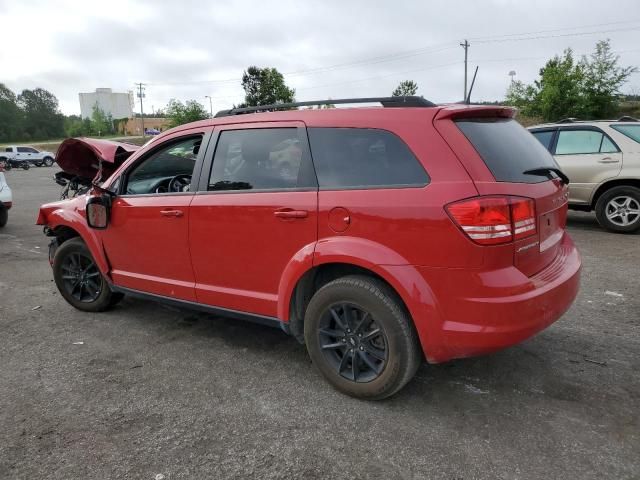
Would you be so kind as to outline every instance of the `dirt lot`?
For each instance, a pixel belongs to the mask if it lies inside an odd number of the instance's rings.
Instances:
[[[57,199],[58,187],[50,180],[54,169],[38,168],[6,173],[15,196],[8,226],[0,231],[0,479],[112,479],[278,478],[591,479],[640,479],[640,236],[613,235],[600,229],[591,215],[571,214],[570,230],[584,258],[583,286],[576,304],[559,322],[526,343],[491,356],[422,367],[411,384],[393,398],[379,403],[360,402],[335,392],[315,372],[303,347],[276,329],[170,308],[140,300],[126,299],[115,310],[101,314],[82,314],[66,304],[56,292],[46,254],[47,240],[34,223],[39,203]]]

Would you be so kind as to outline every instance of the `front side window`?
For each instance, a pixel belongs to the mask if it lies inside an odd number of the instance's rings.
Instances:
[[[309,128],[308,131],[312,154],[320,189],[352,189],[373,187],[384,188],[415,186],[424,186],[429,182],[429,178],[423,167],[404,142],[393,133],[383,130],[359,128]]]
[[[610,127],[637,142],[640,143],[640,125],[610,125]]]
[[[17,147],[17,152],[20,153],[30,153],[30,149],[26,147]]]
[[[617,148],[601,131],[593,130],[565,130],[559,132],[555,155],[560,155],[604,153],[610,153],[617,152]]]
[[[262,128],[258,129],[234,130],[221,131],[216,148],[208,187],[209,191],[232,190],[276,190],[315,187],[315,180],[312,167],[298,128]]]
[[[156,151],[136,165],[128,172],[125,193],[129,195],[147,194],[181,193],[190,191],[191,179],[203,137],[199,135],[172,142]]]

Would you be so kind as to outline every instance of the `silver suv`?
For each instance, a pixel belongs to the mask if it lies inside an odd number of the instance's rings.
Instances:
[[[568,119],[552,124],[538,125],[528,129],[550,152],[571,181],[569,192],[569,208],[576,210],[589,211],[595,210],[599,224],[610,231],[628,233],[640,229],[640,121],[630,117],[623,117],[618,120],[588,121],[578,121],[574,119]]]

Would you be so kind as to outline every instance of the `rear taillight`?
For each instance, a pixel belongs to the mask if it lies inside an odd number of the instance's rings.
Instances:
[[[446,210],[454,221],[470,239],[479,244],[486,245],[501,244],[536,234],[536,226],[535,205],[532,199],[508,196],[489,196],[465,200],[448,205]]]

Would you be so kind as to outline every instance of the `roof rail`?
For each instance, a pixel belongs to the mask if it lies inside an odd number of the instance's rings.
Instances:
[[[396,97],[378,97],[362,98],[340,99],[333,99],[287,103],[276,104],[237,108],[222,110],[216,113],[215,118],[234,115],[285,109],[293,109],[297,107],[307,106],[345,104],[370,103],[381,103],[383,107],[433,107],[437,105],[419,96],[398,96]]]
[[[636,118],[629,116],[622,116],[616,121],[625,122],[636,122],[640,121]]]
[[[554,122],[557,124],[569,123],[573,123],[577,121],[577,118],[573,117],[568,117],[570,118],[561,119],[561,120]]]

